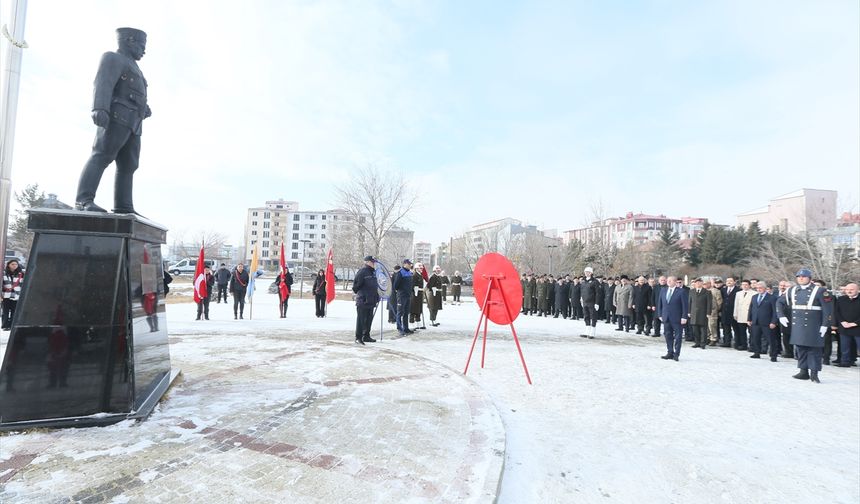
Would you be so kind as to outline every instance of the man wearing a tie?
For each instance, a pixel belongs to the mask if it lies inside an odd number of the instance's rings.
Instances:
[[[775,330],[777,321],[776,306],[776,299],[774,295],[767,293],[767,284],[760,280],[756,285],[757,294],[753,296],[749,309],[748,322],[750,333],[750,346],[753,352],[752,358],[758,359],[762,353],[769,353],[771,362],[776,362],[779,349],[778,335]]]
[[[666,287],[658,300],[657,312],[664,327],[664,335],[667,346],[667,354],[660,358],[666,360],[672,359],[678,362],[682,341],[682,327],[686,324],[689,311],[688,297],[682,288],[676,285],[676,277],[670,276],[667,280]]]
[[[735,348],[738,350],[748,350],[747,339],[747,335],[749,311],[754,293],[751,289],[751,284],[749,280],[741,280],[741,290],[737,295],[735,299],[733,316],[736,324],[736,337]]]

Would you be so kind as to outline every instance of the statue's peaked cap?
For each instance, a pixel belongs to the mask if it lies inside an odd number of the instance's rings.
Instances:
[[[143,31],[138,29],[127,27],[121,27],[116,30],[118,39],[119,41],[125,40],[129,38],[140,41],[146,41],[146,33]]]

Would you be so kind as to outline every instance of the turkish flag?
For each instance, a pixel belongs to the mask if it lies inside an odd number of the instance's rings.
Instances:
[[[208,296],[207,287],[206,276],[204,272],[205,260],[204,247],[202,244],[194,275],[194,299],[195,303],[199,303]]]
[[[429,281],[429,275],[426,267],[422,267],[421,271],[421,275],[425,282],[428,281]]]
[[[285,255],[284,243],[282,241],[281,246],[279,262],[280,268],[280,281],[279,283],[280,299],[284,300],[288,298],[290,293],[289,288],[287,284],[287,279],[288,269],[286,264]]]
[[[326,305],[335,299],[335,278],[333,262],[333,252],[331,248],[327,255],[327,263],[325,275],[326,283]]]

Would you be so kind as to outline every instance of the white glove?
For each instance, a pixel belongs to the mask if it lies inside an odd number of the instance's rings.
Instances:
[[[599,304],[595,304],[594,307],[595,310],[599,310]]]
[[[828,327],[824,326],[826,327],[821,327],[820,332],[820,337],[824,338],[826,333],[828,329]]]
[[[780,317],[779,320],[782,326],[787,327],[788,327],[788,321],[787,317],[783,316],[784,317]]]
[[[414,296],[418,296],[420,291],[420,288],[417,286],[413,286]]]
[[[435,287],[433,287],[432,290],[433,295],[437,295],[436,294],[439,289]]]

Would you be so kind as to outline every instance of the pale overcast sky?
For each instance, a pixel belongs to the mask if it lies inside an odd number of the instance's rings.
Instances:
[[[840,206],[857,211],[860,187],[860,7],[856,0],[700,1],[257,1],[156,1],[79,0],[29,2],[13,170],[14,191],[34,182],[70,204],[96,129],[90,119],[93,77],[102,51],[115,50],[115,27],[132,25],[149,33],[147,52],[140,65],[148,80],[152,117],[145,121],[135,198],[137,210],[182,235],[204,228],[225,232],[238,246],[247,208],[279,197],[299,201],[303,210],[335,208],[332,187],[356,167],[370,162],[405,174],[422,194],[423,207],[411,217],[416,240],[439,242],[473,224],[508,216],[546,228],[569,229],[583,225],[591,203],[600,198],[614,215],[632,211],[708,217],[719,223],[735,224],[735,214],[765,205],[769,198],[804,187],[840,190]],[[109,209],[112,202],[112,168],[107,171],[96,201]]]

